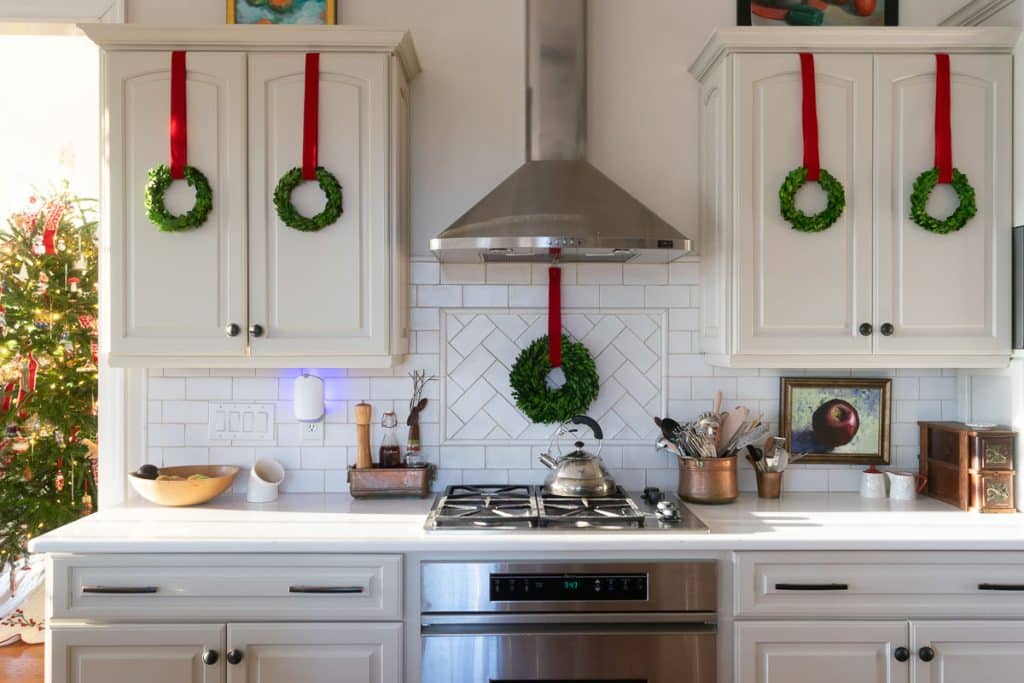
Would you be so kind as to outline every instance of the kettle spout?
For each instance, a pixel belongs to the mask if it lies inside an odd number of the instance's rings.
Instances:
[[[546,453],[542,453],[538,455],[538,460],[543,464],[550,469],[555,469],[558,465],[557,461],[548,454]]]

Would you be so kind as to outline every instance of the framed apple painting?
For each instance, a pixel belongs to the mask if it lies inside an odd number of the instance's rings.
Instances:
[[[792,454],[802,454],[801,463],[836,464],[889,464],[890,458],[891,382],[888,378],[869,379],[850,378],[782,378],[780,402],[780,435],[786,438]]]

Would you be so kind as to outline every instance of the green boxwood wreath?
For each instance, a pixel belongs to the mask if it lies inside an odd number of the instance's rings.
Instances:
[[[195,203],[192,209],[184,214],[176,216],[168,211],[164,202],[164,195],[173,181],[169,165],[160,165],[148,170],[145,194],[145,206],[149,220],[163,232],[180,232],[196,229],[205,223],[213,206],[211,187],[205,175],[193,166],[184,166],[184,179],[188,185],[195,189]]]
[[[960,230],[976,215],[977,209],[975,192],[966,175],[954,168],[951,185],[956,192],[960,203],[956,210],[944,220],[939,220],[928,214],[926,208],[929,197],[938,183],[939,173],[938,169],[934,168],[924,172],[915,180],[910,200],[911,208],[910,214],[913,221],[926,230],[940,234],[946,234]]]
[[[274,191],[274,203],[279,217],[284,224],[294,229],[306,232],[318,231],[336,222],[343,212],[342,201],[342,189],[336,177],[324,168],[319,166],[316,169],[316,180],[327,198],[324,210],[310,218],[301,215],[291,202],[291,193],[303,180],[301,167],[294,167],[281,177]]]
[[[841,216],[845,207],[845,192],[841,183],[826,170],[821,169],[819,183],[827,198],[827,207],[818,214],[809,216],[795,206],[795,198],[798,190],[806,184],[808,172],[806,167],[800,166],[789,173],[779,191],[780,206],[782,215],[796,230],[804,232],[821,232],[832,226]]]
[[[598,394],[600,387],[595,363],[585,345],[562,336],[562,367],[566,381],[560,389],[554,390],[548,387],[546,381],[551,368],[548,351],[548,337],[544,336],[536,340],[520,353],[510,373],[510,382],[516,404],[533,422],[546,424],[561,423],[578,414],[584,414]]]

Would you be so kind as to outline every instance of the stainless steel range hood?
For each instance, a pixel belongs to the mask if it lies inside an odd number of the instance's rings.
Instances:
[[[548,262],[557,254],[562,262],[669,262],[691,251],[691,241],[585,160],[586,126],[586,0],[527,0],[527,162],[431,242],[430,249],[441,262]]]

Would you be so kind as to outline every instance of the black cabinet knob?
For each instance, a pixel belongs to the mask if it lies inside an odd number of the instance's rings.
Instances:
[[[873,332],[873,325],[869,323],[862,323],[859,327],[859,333],[863,336],[870,336]]]
[[[236,665],[242,661],[243,657],[243,651],[236,649],[232,649],[227,653],[226,658],[229,663],[233,665]]]
[[[215,650],[205,650],[202,656],[203,663],[209,666],[215,665],[219,658],[218,652]]]
[[[895,659],[899,662],[908,662],[910,655],[908,648],[901,646],[894,649],[894,655]]]
[[[935,657],[935,651],[930,647],[926,646],[921,648],[918,653],[919,658],[924,662],[928,662],[932,661]]]
[[[880,326],[880,331],[883,336],[892,336],[895,330],[894,326],[890,323],[885,323]]]
[[[250,326],[249,331],[250,335],[257,338],[263,336],[264,332],[264,328],[259,324],[255,324]]]
[[[239,335],[241,331],[241,329],[239,325],[235,323],[229,323],[225,328],[225,332],[228,337],[235,337]]]

